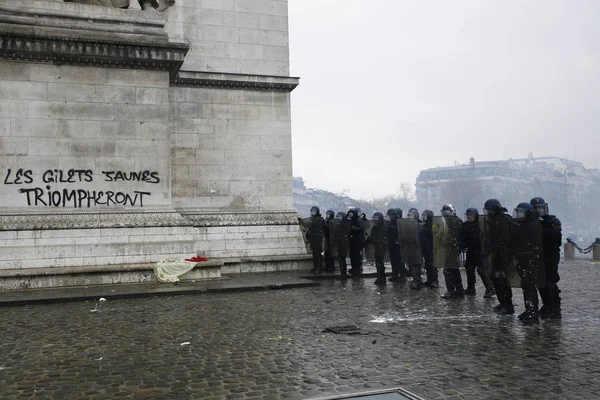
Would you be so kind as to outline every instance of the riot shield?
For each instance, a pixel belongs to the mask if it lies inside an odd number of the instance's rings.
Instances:
[[[367,239],[366,256],[368,262],[375,262],[377,253],[381,254],[385,260],[387,252],[387,228],[385,220],[374,220],[372,221],[363,221],[365,233]]]
[[[422,264],[421,239],[421,229],[420,222],[414,218],[400,218],[397,220],[398,230],[402,253],[403,259],[405,263],[410,265],[415,264]]]
[[[534,287],[538,288],[545,287],[546,281],[543,249],[541,221],[537,220],[517,219],[513,219],[511,228],[512,244],[514,259],[507,275],[510,285],[517,288],[528,287]]]
[[[434,266],[437,268],[460,268],[460,239],[462,223],[458,217],[454,216],[438,216],[433,218],[433,223],[432,227],[434,242]]]
[[[308,254],[312,254],[312,251],[310,243],[308,239],[308,231],[310,226],[311,220],[310,216],[307,218],[298,218],[300,227],[302,234],[303,238],[307,251]]]
[[[512,261],[511,247],[512,241],[511,232],[512,218],[508,215],[505,214],[496,216],[485,216],[482,231],[482,243],[484,247],[483,255],[485,268],[489,268],[489,276],[500,271],[507,275],[512,266]]]
[[[342,219],[333,219],[328,222],[329,226],[330,236],[330,246],[329,250],[333,258],[337,259],[346,258],[348,254],[348,237],[350,229],[349,222],[346,218]]]
[[[487,217],[482,215],[478,217],[478,222],[480,235],[481,251],[484,272],[487,277],[491,277],[491,258],[489,246],[487,242],[486,227],[486,223]]]

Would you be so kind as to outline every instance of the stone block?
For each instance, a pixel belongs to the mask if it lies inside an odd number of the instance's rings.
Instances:
[[[266,60],[272,61],[289,62],[289,48],[281,46],[263,46],[263,52],[265,61]]]
[[[40,120],[15,118],[11,120],[11,131],[13,136],[24,137],[56,137],[58,132],[59,121],[55,120]]]
[[[0,98],[7,99],[37,100],[45,100],[47,97],[47,84],[38,82],[30,82],[16,81],[0,80]]]
[[[248,150],[250,151],[255,150],[259,150],[261,147],[261,136],[257,135],[240,135],[236,137],[236,148],[240,150]]]
[[[48,156],[33,155],[29,154],[28,155],[18,156],[16,165],[17,164],[18,168],[31,169],[35,166],[34,173],[34,179],[41,179],[41,175],[45,170],[50,169],[54,169],[58,163],[59,156],[57,154],[53,154]],[[12,167],[15,165],[13,164],[8,167]],[[36,177],[36,174],[40,176]],[[29,146],[29,140],[28,143]]]
[[[70,150],[70,155],[74,157],[89,157],[116,156],[116,145],[114,139],[81,139],[73,138],[69,140]]]
[[[114,104],[115,115],[115,119],[121,121],[159,122],[167,122],[169,119],[169,108],[167,105],[135,104],[119,104],[121,105]]]
[[[237,140],[236,136],[230,135],[199,135],[198,140],[199,148],[203,150],[220,150],[235,149]],[[227,153],[225,157],[227,160]]]
[[[199,25],[197,28],[197,39],[204,42],[226,42],[235,43],[239,42],[239,28],[225,26],[207,25]]]
[[[236,58],[255,60],[260,60],[264,58],[264,46],[255,44],[235,43],[227,43],[227,53]]]
[[[165,158],[169,157],[169,142],[165,140],[143,140],[115,140],[116,148],[115,155],[119,157],[131,157],[136,155],[140,156],[151,157]]]
[[[158,123],[148,122],[144,122],[135,125],[140,127],[140,133],[139,138],[144,139],[156,139],[167,140],[169,137],[169,127],[168,123],[164,123],[162,122]]]
[[[96,163],[95,158],[83,157],[78,157],[62,156],[58,158],[58,168],[63,170],[76,169],[89,169],[93,171],[96,169]]]
[[[106,84],[119,87],[126,86],[149,87],[162,88],[169,88],[169,77],[168,72],[155,71],[137,70],[109,69],[104,70],[107,74]]]
[[[235,1],[233,0],[202,0],[202,8],[207,9],[213,9],[229,11],[234,11],[235,9]]]
[[[114,120],[112,104],[95,103],[73,102],[37,101],[30,101],[28,104],[28,118],[39,118],[83,120]]]
[[[130,170],[130,171],[135,169],[135,159],[128,157],[98,157],[94,159],[97,171],[105,171]]]
[[[220,176],[219,169],[220,169],[219,165],[189,165],[189,180],[219,180]]]
[[[266,15],[262,14],[264,15],[260,15],[260,29],[272,31],[279,31],[288,32],[289,27],[288,24],[288,17],[280,15]]]
[[[250,195],[261,196],[266,193],[266,183],[262,181],[232,181],[229,183],[230,189],[230,194],[234,196],[243,195]]]
[[[0,61],[0,76],[3,80],[20,81],[28,81],[30,77],[30,64],[24,63],[12,62]]]
[[[246,120],[228,120],[228,134],[245,135],[291,135],[291,125],[289,122],[279,121],[268,121]]]
[[[220,165],[224,163],[224,150],[196,150],[195,159],[196,159],[195,164],[200,165],[213,165],[215,164]]]
[[[292,152],[290,151],[275,151],[277,152],[273,152],[272,159],[272,165],[277,166],[291,166],[292,164]]]
[[[170,142],[172,148],[199,148],[199,137],[197,134],[179,133],[174,133],[170,135]]]
[[[241,28],[249,28],[260,29],[260,14],[253,13],[235,12],[230,12],[224,11],[224,26],[231,26]]]
[[[180,118],[184,118],[199,119],[204,118],[205,114],[204,105],[199,103],[178,103],[176,107],[176,115]],[[191,122],[194,123],[194,121]]]
[[[260,167],[251,166],[243,165],[220,165],[220,178],[223,180],[233,180],[237,181],[244,180],[249,181],[256,180],[257,178],[256,168],[262,168]]]
[[[291,108],[285,106],[279,107],[281,106],[276,106],[270,105],[272,106],[260,106],[260,119],[268,121],[282,121],[291,122]]]
[[[90,67],[70,66],[62,65],[60,66],[48,64],[30,64],[30,80],[37,82],[79,83],[103,85],[107,83],[107,76],[110,70],[103,68]]]
[[[28,114],[28,102],[24,100],[4,99],[0,99],[0,117],[9,118],[27,118]]]
[[[284,180],[289,179],[292,175],[292,168],[287,166],[255,166],[256,175],[256,179],[261,180],[269,181],[274,180]]]
[[[0,118],[0,136],[10,136],[11,134],[11,119],[9,118]]]
[[[265,193],[268,195],[282,195],[293,196],[293,185],[291,180],[283,180],[281,181],[272,181],[266,182],[266,189]]]
[[[282,31],[257,29],[240,28],[239,35],[240,39],[240,43],[256,44],[274,46],[288,47],[289,36],[287,31]]]
[[[136,101],[135,88],[119,87],[82,84],[48,83],[48,100],[55,101],[60,101],[100,103],[132,103]]]
[[[196,181],[196,194],[199,196],[228,196],[230,193],[230,187],[228,181],[216,180],[211,181]]]
[[[228,134],[228,121],[221,119],[205,119],[194,119],[194,132],[198,133],[213,134],[211,133],[220,134]]]
[[[147,88],[142,87],[142,88],[139,87],[135,89],[135,102],[139,104],[147,104],[162,105],[169,104],[169,89]]]
[[[24,154],[33,155],[60,156],[66,156],[70,155],[70,143],[69,139],[51,138],[28,138],[28,151]]]
[[[280,136],[270,135],[268,136],[261,136],[261,149],[266,150],[280,150],[284,151],[292,148],[291,137],[287,135],[285,136]]]

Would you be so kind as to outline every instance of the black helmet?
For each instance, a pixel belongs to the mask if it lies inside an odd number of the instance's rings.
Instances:
[[[320,215],[320,211],[319,207],[315,206],[314,206],[310,208],[311,215],[317,216]],[[314,215],[313,213],[314,211]]]
[[[549,212],[548,205],[543,198],[539,197],[535,197],[531,199],[530,204],[534,209],[534,212],[536,216],[540,217],[546,215],[548,215]]]
[[[397,217],[398,215],[397,209],[391,208],[393,209],[388,209],[387,214],[390,218]]]
[[[343,220],[347,216],[346,213],[342,212],[338,212],[335,217],[335,219]]]
[[[422,220],[425,221],[429,221],[433,219],[434,215],[433,211],[429,210],[424,210],[421,216]]]
[[[475,215],[475,217],[478,217],[479,215],[478,209],[476,208],[471,207],[467,209],[465,213],[465,216],[468,217],[471,215]]]
[[[533,206],[529,203],[524,202],[517,205],[513,212],[513,217],[521,219],[522,218],[533,218],[534,214],[534,210]]]
[[[358,218],[359,214],[358,213],[358,209],[356,208],[350,208],[347,214],[348,218]]]
[[[419,212],[417,208],[411,208],[408,213],[407,216],[409,218],[414,218],[418,219],[420,215],[419,216]]]
[[[441,215],[444,216],[455,216],[456,214],[454,206],[451,204],[446,204],[442,207],[441,211]]]
[[[378,220],[383,220],[384,218],[383,214],[380,212],[375,212],[373,215],[372,219],[375,221]]]
[[[335,216],[335,212],[332,210],[328,210],[326,213],[326,218],[329,219],[333,219]]]
[[[500,214],[507,211],[501,204],[499,200],[495,199],[490,199],[485,202],[484,206],[484,210],[487,215]]]
[[[397,211],[398,218],[402,218],[403,216],[403,210],[399,208],[396,208],[396,213]]]

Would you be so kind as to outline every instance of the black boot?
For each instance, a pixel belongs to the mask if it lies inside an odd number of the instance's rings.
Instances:
[[[413,281],[411,284],[410,288],[415,290],[419,290],[422,289],[423,283],[422,285],[421,270],[421,264],[413,264],[411,268],[412,278],[413,276]]]
[[[476,281],[475,268],[470,267],[466,269],[467,281],[467,289],[465,290],[465,294],[471,296],[476,295],[476,291],[475,286]]]

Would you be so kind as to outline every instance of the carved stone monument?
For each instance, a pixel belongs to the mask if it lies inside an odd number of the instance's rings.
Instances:
[[[210,258],[206,268],[193,272],[190,278],[215,277],[228,273],[304,268],[308,263],[292,200],[290,94],[299,80],[289,76],[287,1],[245,1],[233,10],[228,2],[84,0],[24,0],[17,2],[0,0],[0,233],[0,290],[23,288],[153,280],[150,264],[168,258],[181,258],[199,254]]]

